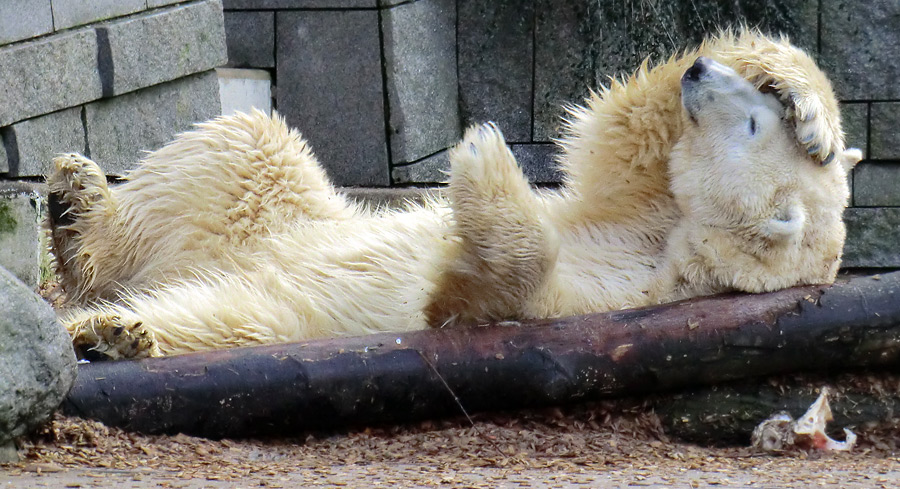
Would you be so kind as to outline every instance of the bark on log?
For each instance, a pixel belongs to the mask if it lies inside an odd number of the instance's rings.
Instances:
[[[900,276],[899,272],[825,286],[800,287],[767,294],[718,296],[653,307],[561,319],[326,340],[199,353],[166,358],[84,364],[79,367],[79,377],[63,408],[66,413],[97,419],[109,425],[149,433],[185,433],[216,438],[295,433],[305,430],[431,418],[461,413],[448,387],[469,412],[546,405],[663,391],[789,372],[900,364]]]
[[[667,434],[681,440],[707,445],[749,445],[752,431],[761,422],[778,412],[786,412],[796,419],[803,415],[819,395],[823,387],[829,387],[829,401],[834,419],[828,426],[829,435],[843,440],[842,428],[850,428],[868,442],[876,442],[883,432],[891,435],[885,438],[896,440],[900,421],[900,375],[892,372],[853,372],[836,374],[800,374],[742,381],[708,387],[690,389],[671,395],[661,396],[652,404]]]

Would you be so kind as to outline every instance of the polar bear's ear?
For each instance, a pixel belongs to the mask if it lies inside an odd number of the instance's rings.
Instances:
[[[849,148],[844,150],[840,158],[840,162],[843,167],[848,171],[854,168],[856,164],[862,160],[863,155],[861,150],[857,148]]]
[[[766,222],[763,232],[770,238],[780,240],[788,240],[800,234],[804,228],[806,217],[803,207],[795,203],[778,208],[775,215]]]

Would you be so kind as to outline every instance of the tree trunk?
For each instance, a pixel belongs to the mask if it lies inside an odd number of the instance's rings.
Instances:
[[[733,294],[638,309],[558,319],[325,340],[208,352],[135,361],[103,362],[80,365],[78,379],[63,408],[67,413],[93,418],[113,426],[150,433],[185,433],[210,437],[236,437],[268,433],[288,434],[311,429],[423,419],[461,413],[457,401],[468,411],[517,408],[664,391],[782,373],[868,366],[898,365],[900,357],[900,272],[856,279],[830,286],[806,286],[760,295]]]

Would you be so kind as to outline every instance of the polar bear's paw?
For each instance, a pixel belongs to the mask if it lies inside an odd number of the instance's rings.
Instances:
[[[66,325],[73,339],[73,345],[81,358],[105,359],[140,358],[161,356],[161,352],[154,336],[139,320],[115,313],[96,313],[84,318],[80,318]]]
[[[50,192],[50,212],[55,225],[64,225],[71,224],[77,216],[85,214],[96,203],[104,198],[108,193],[108,189],[105,175],[96,163],[80,155],[72,153],[59,156],[53,160],[53,170],[47,179]]]
[[[797,138],[803,148],[817,161],[824,165],[831,163],[843,150],[842,133],[839,115],[828,109],[818,95],[810,94],[805,94],[790,88],[784,96],[789,100],[796,131]]]
[[[494,123],[489,122],[479,126],[475,126],[467,130],[463,139],[450,153],[451,171],[451,181],[465,181],[466,185],[484,189],[502,189],[510,174],[516,174],[520,172],[515,159],[506,145],[503,135]]]

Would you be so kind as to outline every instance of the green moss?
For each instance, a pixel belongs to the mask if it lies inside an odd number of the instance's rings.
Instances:
[[[14,216],[12,207],[6,203],[0,203],[0,233],[9,233],[14,232],[18,224]]]

